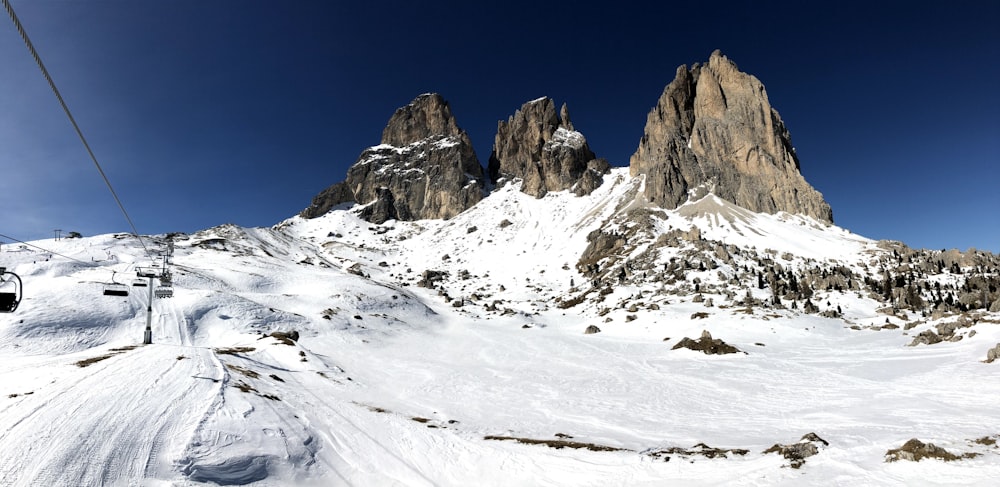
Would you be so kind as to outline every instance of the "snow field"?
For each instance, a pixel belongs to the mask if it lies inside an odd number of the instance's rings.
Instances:
[[[714,307],[693,301],[693,294],[669,294],[659,282],[617,285],[602,303],[560,309],[554,301],[586,286],[576,268],[588,234],[628,207],[643,204],[634,196],[641,184],[614,170],[600,190],[582,199],[560,192],[535,200],[507,186],[453,220],[369,224],[342,210],[312,220],[292,218],[270,229],[214,228],[175,241],[174,298],[154,300],[153,345],[137,347],[145,324],[146,289],[133,288],[127,299],[100,296],[113,271],[127,282],[144,259],[136,241],[103,236],[38,244],[83,261],[76,263],[4,247],[0,261],[26,278],[26,300],[14,315],[0,315],[0,485],[32,485],[982,485],[1000,477],[999,450],[970,440],[999,434],[1000,366],[982,363],[987,348],[1000,341],[1000,325],[983,319],[961,341],[907,347],[913,336],[941,321],[929,320],[909,330],[894,316],[898,329],[870,329],[886,320],[875,301],[856,293],[816,291],[816,304],[843,307],[844,320],[784,310],[743,310],[716,294]],[[755,215],[710,199],[698,207],[669,212],[663,224],[687,231],[694,224],[707,237],[796,256],[789,267],[831,256],[852,267],[877,252],[873,242],[796,216]],[[981,456],[958,461],[884,462],[884,453],[912,438],[934,443],[958,454],[973,452]],[[760,453],[775,443],[792,443],[812,431],[830,443],[797,471],[778,455]],[[704,330],[748,353],[716,356],[671,349],[682,337],[698,338]],[[699,443],[750,452],[721,458],[672,454],[667,462],[646,453],[672,447],[688,449]],[[489,435],[555,441],[558,433],[578,442],[623,449],[596,451],[484,439]],[[434,288],[416,286],[423,270],[447,271],[450,276]],[[688,274],[713,284],[733,267]],[[618,305],[638,301],[661,306],[632,312]],[[657,266],[684,250],[666,249]],[[288,345],[279,337],[294,330],[299,338]],[[485,310],[494,300],[511,313]],[[600,326],[601,334],[583,335],[587,325]],[[751,288],[751,295],[766,300],[769,291]],[[106,357],[83,367],[76,363]]]

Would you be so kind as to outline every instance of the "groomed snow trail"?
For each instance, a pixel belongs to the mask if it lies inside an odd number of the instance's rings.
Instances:
[[[75,369],[48,384],[39,384],[32,394],[18,398],[21,403],[0,413],[0,474],[4,485],[124,485],[144,478],[167,479],[176,477],[173,464],[182,454],[200,419],[221,393],[220,371],[213,361],[212,350],[154,344],[129,350],[82,368],[70,364],[50,363],[51,368],[70,367]]]

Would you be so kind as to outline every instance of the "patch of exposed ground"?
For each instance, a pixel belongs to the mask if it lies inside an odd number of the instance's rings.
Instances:
[[[109,349],[112,353],[81,360],[74,363],[74,365],[82,368],[107,359],[125,352],[133,350],[139,346],[135,345],[131,346],[128,346]]]
[[[245,346],[241,347],[215,348],[214,350],[217,355],[234,355],[243,354],[255,351],[255,347],[248,347]]]

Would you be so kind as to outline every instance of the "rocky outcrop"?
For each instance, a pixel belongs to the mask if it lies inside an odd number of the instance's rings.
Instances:
[[[409,104],[396,110],[383,131],[381,144],[365,150],[348,172],[345,180],[328,188],[315,197],[311,206],[300,213],[303,218],[316,218],[340,203],[353,202],[365,205],[359,215],[375,224],[389,220],[448,219],[474,205],[483,198],[484,175],[467,134],[459,128],[446,101],[439,94],[423,94]]]
[[[502,178],[519,178],[523,180],[522,192],[539,198],[551,191],[571,190],[578,195],[588,194],[600,185],[610,167],[605,160],[596,158],[583,135],[574,129],[565,103],[557,115],[553,100],[546,96],[526,103],[506,121],[499,121],[493,150],[490,157],[488,169],[491,180],[495,183]]]
[[[904,445],[899,448],[887,450],[885,458],[885,462],[893,462],[902,460],[913,461],[920,461],[924,459],[936,459],[946,461],[953,461],[965,458],[972,458],[977,454],[965,454],[961,456],[956,455],[946,450],[931,443],[925,443],[915,438],[907,441]]]
[[[1000,342],[994,348],[988,349],[986,363],[991,363],[1000,358]]]
[[[630,174],[646,176],[645,197],[664,208],[675,208],[691,198],[695,199],[709,192],[749,210],[771,214],[781,211],[809,216],[832,223],[832,211],[821,195],[804,180],[799,171],[799,163],[791,143],[789,133],[777,112],[770,105],[764,87],[757,78],[739,71],[735,64],[716,50],[706,65],[678,66],[675,79],[665,88],[656,106],[648,115],[644,134],[637,150],[630,159]]]
[[[799,442],[790,444],[776,444],[762,452],[765,454],[772,453],[776,453],[791,461],[789,467],[797,469],[806,463],[806,458],[813,456],[819,453],[821,447],[829,446],[829,443],[814,433],[808,433],[801,438]]]
[[[312,199],[312,204],[300,213],[301,217],[309,219],[315,218],[324,215],[338,205],[346,203],[355,203],[354,193],[349,189],[346,181],[341,181],[323,190]]]
[[[686,337],[673,346],[672,350],[683,348],[702,352],[708,355],[719,355],[744,352],[720,339],[714,339],[706,329],[702,333],[701,337],[697,340]]]

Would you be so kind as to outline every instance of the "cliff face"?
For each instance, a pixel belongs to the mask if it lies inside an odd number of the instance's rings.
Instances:
[[[666,87],[655,108],[649,113],[644,133],[637,150],[630,159],[630,175],[646,175],[645,195],[648,199],[666,208],[675,208],[692,197],[697,198],[710,191],[722,198],[755,212],[775,213],[781,211],[805,215],[832,223],[832,211],[821,195],[805,181],[799,171],[799,162],[793,150],[789,134],[777,112],[770,106],[764,87],[758,79],[740,71],[732,61],[716,50],[705,65],[680,66],[673,81]]]
[[[494,183],[501,178],[519,178],[523,180],[522,192],[540,198],[550,191],[570,190],[579,195],[588,194],[600,185],[609,167],[606,161],[596,158],[582,133],[575,130],[570,119],[567,107],[564,103],[558,115],[552,99],[544,97],[526,103],[507,120],[498,122],[498,128],[492,153],[489,162],[489,174]]]
[[[630,175],[646,177],[645,195],[651,202],[670,209],[710,192],[751,211],[769,213],[784,211],[832,222],[832,211],[821,195],[803,179],[788,131],[777,112],[771,107],[761,81],[739,70],[733,62],[716,50],[706,64],[678,67],[674,80],[668,84],[648,118],[639,147],[630,159]],[[395,111],[384,130],[380,144],[366,149],[348,171],[346,179],[322,191],[300,215],[309,219],[322,215],[340,203],[355,202],[365,206],[359,214],[376,224],[386,220],[447,219],[464,211],[482,199],[485,177],[467,134],[459,128],[446,101],[438,94],[424,94]],[[544,97],[526,103],[506,120],[499,121],[488,168],[490,180],[522,179],[522,192],[539,198],[551,191],[569,190],[578,195],[589,194],[601,184],[610,166],[592,152],[583,134],[575,129],[565,103],[558,112],[552,99]]]
[[[479,163],[467,134],[459,128],[446,101],[438,94],[426,94],[418,97],[409,104],[396,110],[383,131],[381,144],[365,149],[347,173],[347,179],[328,188],[315,197],[311,206],[300,214],[306,218],[318,217],[340,203],[353,202],[368,206],[362,210],[361,217],[376,224],[391,219],[406,220],[450,218],[467,209],[482,199],[485,180]]]

